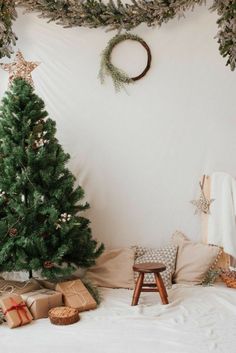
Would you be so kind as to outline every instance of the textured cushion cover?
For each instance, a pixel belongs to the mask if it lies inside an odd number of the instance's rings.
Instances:
[[[96,265],[90,268],[86,273],[86,278],[92,281],[95,285],[103,287],[114,288],[134,288],[133,268],[134,262],[135,249],[131,248],[117,248],[119,249],[105,250],[104,253],[96,260]]]
[[[173,279],[174,283],[184,283],[201,284],[204,279],[207,272],[216,262],[222,252],[220,248],[216,246],[200,243],[195,243],[190,240],[180,231],[176,231],[172,237],[172,243],[178,246],[178,252],[177,257],[175,274]]]
[[[171,288],[172,284],[172,277],[174,273],[175,269],[176,256],[177,252],[177,245],[170,245],[165,247],[154,249],[156,248],[148,248],[137,246],[136,248],[135,263],[138,264],[148,262],[158,262],[162,263],[166,266],[166,270],[161,273],[162,278],[166,287],[167,288]],[[144,279],[144,283],[155,283],[154,275],[150,273],[151,274],[145,274]],[[136,281],[139,273],[135,272],[135,279]]]

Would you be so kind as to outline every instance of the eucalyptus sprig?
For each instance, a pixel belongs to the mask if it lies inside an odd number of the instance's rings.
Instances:
[[[137,36],[126,33],[126,34],[119,35],[119,34],[112,38],[108,43],[106,47],[103,51],[101,55],[101,64],[99,74],[99,76],[102,84],[105,80],[105,76],[111,76],[112,79],[115,87],[115,90],[118,91],[123,88],[125,84],[129,84],[134,82],[124,71],[119,68],[118,68],[112,64],[111,59],[111,55],[113,50],[115,46],[119,44],[119,43],[128,39],[138,40]]]

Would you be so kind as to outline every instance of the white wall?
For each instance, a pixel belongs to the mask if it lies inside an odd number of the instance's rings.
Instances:
[[[105,242],[108,247],[128,245],[132,244],[157,245],[165,243],[176,228],[184,230],[195,240],[199,237],[199,218],[194,215],[194,210],[189,201],[198,195],[198,179],[204,173],[223,170],[236,176],[236,74],[225,67],[225,60],[219,55],[217,42],[213,38],[217,32],[216,15],[210,13],[204,5],[187,14],[185,19],[172,21],[158,29],[152,29],[142,26],[133,31],[147,41],[152,51],[153,59],[151,70],[146,77],[128,88],[129,96],[124,92],[116,94],[109,79],[103,87],[97,79],[100,62],[100,53],[114,33],[98,29],[87,29],[83,28],[65,29],[53,23],[48,24],[34,14],[20,15],[14,27],[19,39],[17,46],[29,60],[39,60],[42,64],[33,73],[37,93],[44,99],[50,116],[57,121],[58,136],[66,151],[70,152],[72,157],[70,166],[85,190],[92,209],[87,213],[92,222],[93,233],[96,238]],[[145,61],[145,53],[134,43],[123,43],[116,51],[114,61],[131,73],[140,71]],[[7,89],[7,73],[0,71],[0,95]]]

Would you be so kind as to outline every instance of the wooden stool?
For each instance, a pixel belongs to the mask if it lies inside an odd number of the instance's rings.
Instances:
[[[164,264],[160,263],[150,263],[152,262],[147,263],[135,264],[132,269],[137,272],[139,272],[139,274],[134,291],[133,296],[132,302],[132,306],[137,305],[138,303],[141,292],[149,292],[158,291],[160,295],[163,304],[168,304],[168,295],[164,284],[160,273],[166,270],[166,266]],[[153,273],[155,278],[156,284],[144,284],[143,282],[145,273]],[[149,287],[150,288],[145,288],[145,287]]]

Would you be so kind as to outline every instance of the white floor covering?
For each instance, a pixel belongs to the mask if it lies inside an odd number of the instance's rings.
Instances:
[[[132,291],[120,289],[102,289],[103,301],[97,310],[82,313],[80,322],[70,326],[52,326],[47,318],[38,320],[29,325],[14,329],[9,329],[6,324],[0,325],[0,353],[11,353],[206,353],[210,352],[223,353],[236,353],[236,290],[227,288],[222,285],[212,287],[190,286],[174,286],[169,292],[170,304],[165,306],[160,304],[159,296],[155,293],[142,293],[139,306],[134,307],[130,306]]]

